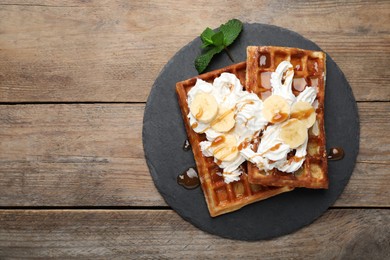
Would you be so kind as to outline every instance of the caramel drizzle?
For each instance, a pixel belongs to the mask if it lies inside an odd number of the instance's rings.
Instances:
[[[312,113],[316,111],[314,109],[313,107],[309,109],[304,111],[294,112],[296,113],[291,113],[290,117],[293,118],[297,118],[295,119],[301,120],[309,118]]]
[[[212,121],[210,125],[212,126],[220,122],[231,113],[235,111],[232,109],[228,109],[230,110],[227,110],[222,114]]]
[[[199,119],[203,114],[203,109],[201,108],[199,108],[199,110],[197,114],[195,116],[196,119]]]
[[[286,119],[288,118],[288,114],[286,113],[277,113],[273,116],[272,121],[272,123],[277,123],[282,122]]]
[[[217,146],[225,142],[225,138],[226,140],[225,136],[221,135],[222,136],[219,136],[216,138],[215,139],[213,142],[212,140],[211,147],[213,147]]]

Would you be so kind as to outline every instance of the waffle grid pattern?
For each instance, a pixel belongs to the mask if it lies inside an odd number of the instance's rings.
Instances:
[[[311,51],[294,48],[277,47],[269,46],[264,47],[258,46],[249,46],[247,49],[247,63],[246,86],[247,90],[255,93],[264,100],[270,95],[271,91],[269,83],[270,74],[275,71],[280,62],[287,60],[292,63],[294,70],[293,92],[296,97],[302,91],[305,83],[309,86],[316,86],[318,91],[317,95],[318,107],[316,110],[316,118],[317,130],[314,130],[314,125],[309,131],[309,136],[306,160],[300,169],[294,173],[284,173],[277,170],[273,170],[269,172],[261,171],[254,165],[250,163],[248,165],[248,174],[250,182],[264,185],[301,187],[314,188],[328,188],[327,161],[325,146],[324,114],[325,79],[326,69],[325,61],[326,57],[324,53],[319,51]]]
[[[270,187],[259,185],[249,183],[248,179],[246,162],[241,167],[244,173],[240,176],[240,180],[227,184],[224,182],[223,177],[219,175],[222,171],[214,161],[212,157],[204,157],[200,148],[199,143],[206,139],[204,134],[198,134],[191,129],[189,120],[187,117],[189,110],[187,100],[187,92],[195,85],[197,77],[208,82],[213,82],[215,78],[224,72],[234,73],[240,80],[242,85],[245,86],[246,72],[246,62],[242,62],[225,68],[200,75],[200,76],[176,83],[176,90],[183,119],[187,133],[192,149],[196,163],[202,189],[204,193],[211,217],[214,217],[226,213],[237,210],[242,207],[251,203],[268,198],[275,195],[292,190],[290,187]]]

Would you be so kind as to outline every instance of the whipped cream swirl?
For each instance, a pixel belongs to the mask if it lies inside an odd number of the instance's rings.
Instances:
[[[268,171],[275,168],[283,172],[295,172],[301,167],[305,159],[308,140],[307,137],[303,144],[296,148],[295,154],[293,160],[287,160],[287,154],[293,150],[280,137],[280,132],[283,124],[275,124],[273,125],[269,125],[263,133],[260,144],[256,152],[255,152],[249,147],[241,151],[241,154],[248,160],[257,165],[260,170]],[[312,107],[316,98],[317,92],[316,88],[306,86],[304,90],[296,97],[292,92],[292,83],[294,72],[291,63],[287,61],[283,61],[271,75],[271,79],[272,95],[277,95],[283,97],[291,107],[292,106],[299,101],[311,103]],[[285,81],[282,83],[282,78]]]
[[[262,115],[263,103],[256,94],[244,91],[239,79],[234,74],[228,73],[222,73],[220,77],[216,78],[212,84],[198,78],[195,85],[188,93],[187,101],[190,106],[196,95],[200,92],[207,93],[213,96],[216,100],[220,109],[226,110],[230,109],[234,111],[234,115],[235,123],[233,128],[227,133],[222,133],[215,130],[211,127],[212,123],[203,123],[198,121],[191,112],[188,115],[192,129],[198,133],[205,133],[207,140],[200,143],[200,147],[204,156],[214,156],[214,149],[211,143],[218,137],[228,134],[234,136],[238,145],[245,142],[249,143],[265,126],[268,122]],[[247,159],[242,153],[240,149],[237,157],[230,161],[218,160],[215,157],[214,160],[223,171],[222,174],[226,183],[237,181],[242,173],[239,166]]]

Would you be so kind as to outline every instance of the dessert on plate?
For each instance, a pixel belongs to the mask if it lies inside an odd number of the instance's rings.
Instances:
[[[248,166],[249,182],[266,185],[285,186],[313,188],[327,188],[328,184],[326,146],[325,145],[324,114],[325,82],[326,76],[326,55],[320,51],[312,51],[295,48],[268,46],[248,46],[247,51],[247,63],[246,86],[247,90],[257,94],[264,101],[262,114],[269,121],[266,129],[257,137],[260,141],[251,147],[254,152],[250,151],[247,156],[250,162]]]
[[[328,188],[328,183],[324,125],[325,63],[325,53],[317,51],[311,51],[294,48],[249,46],[247,50],[247,61],[236,64],[177,83],[176,90],[185,127],[194,156],[202,189],[211,216],[216,216],[236,210],[248,204],[292,190],[296,187],[317,188]]]
[[[184,123],[194,156],[202,189],[205,197],[210,214],[213,217],[236,210],[246,205],[294,189],[290,187],[275,187],[252,184],[248,181],[246,160],[241,154],[246,139],[265,126],[265,121],[256,121],[254,115],[258,113],[262,102],[255,93],[250,93],[244,90],[246,74],[246,62],[242,62],[183,81],[176,84],[176,91]]]

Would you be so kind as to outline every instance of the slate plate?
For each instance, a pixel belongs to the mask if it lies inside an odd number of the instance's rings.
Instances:
[[[256,240],[267,239],[287,234],[297,230],[312,222],[333,205],[344,189],[353,171],[358,152],[359,138],[359,123],[356,103],[349,85],[342,72],[331,58],[327,55],[327,74],[325,112],[325,123],[327,143],[327,147],[342,146],[346,155],[342,161],[329,161],[329,176],[330,182],[328,190],[297,189],[247,206],[237,211],[214,218],[210,217],[202,191],[200,187],[194,190],[187,190],[177,184],[176,180],[177,176],[190,167],[195,166],[192,151],[185,152],[182,148],[183,144],[187,137],[177,101],[175,90],[175,83],[194,76],[198,74],[193,65],[194,59],[200,52],[201,39],[197,38],[180,50],[164,67],[154,84],[147,102],[144,116],[143,135],[143,143],[146,160],[155,185],[167,203],[183,218],[202,230],[223,237],[242,240]],[[296,33],[279,27],[262,24],[244,24],[244,29],[234,44],[229,48],[236,62],[245,61],[246,57],[246,45],[272,45],[294,47],[313,50],[321,50],[317,45]],[[225,53],[220,53],[208,67],[209,71],[232,64]]]

